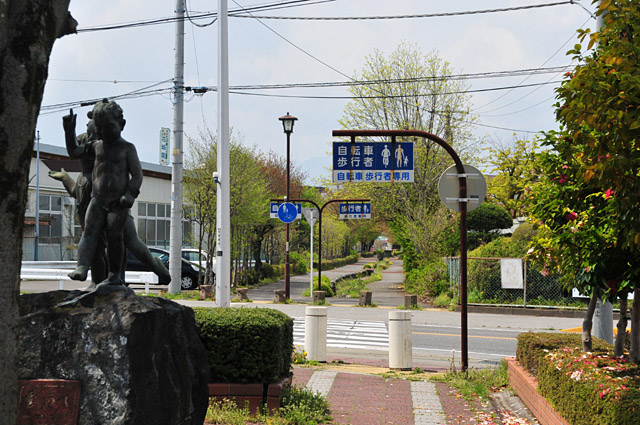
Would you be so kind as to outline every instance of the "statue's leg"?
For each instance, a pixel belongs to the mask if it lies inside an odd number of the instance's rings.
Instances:
[[[128,215],[124,230],[124,239],[125,247],[137,258],[144,264],[151,268],[152,271],[161,278],[163,282],[171,279],[169,272],[159,258],[154,258],[151,254],[148,248],[137,236],[134,222],[132,217]]]
[[[78,261],[76,269],[68,275],[72,280],[78,280],[82,281],[86,280],[90,264],[95,254],[97,243],[97,238],[102,231],[105,225],[106,211],[96,199],[92,199],[89,204],[85,218],[85,226],[78,248]]]
[[[124,249],[123,229],[130,209],[119,206],[114,206],[108,211],[106,223],[107,237],[108,277],[103,283],[122,286],[123,282],[120,277],[122,272]]]
[[[95,284],[102,282],[107,276],[107,260],[105,251],[106,247],[106,243],[105,232],[103,231],[97,238],[96,250],[94,254],[93,258],[91,262],[91,272],[92,282]]]

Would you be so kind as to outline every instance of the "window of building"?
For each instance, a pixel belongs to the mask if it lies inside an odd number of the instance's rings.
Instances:
[[[169,249],[170,231],[170,205],[166,204],[138,202],[138,217],[137,230],[139,239],[149,246],[155,246]],[[191,224],[187,221],[183,221],[183,241],[191,239]]]
[[[62,211],[63,197],[56,195],[40,195],[38,200],[39,218],[39,222],[47,222],[47,224],[39,224],[39,237],[42,239],[60,239],[62,236],[62,230],[63,224]]]

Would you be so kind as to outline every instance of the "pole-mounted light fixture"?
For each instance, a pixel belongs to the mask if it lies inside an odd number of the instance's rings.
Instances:
[[[296,117],[292,116],[287,111],[287,115],[283,116],[278,119],[282,121],[284,131],[287,135],[293,132],[293,130],[294,124],[297,119]]]

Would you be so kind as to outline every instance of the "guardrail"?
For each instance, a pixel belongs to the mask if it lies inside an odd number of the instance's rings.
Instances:
[[[55,268],[33,267],[24,267],[27,262],[23,262],[20,275],[20,280],[44,280],[59,281],[59,289],[64,291],[64,282],[71,280],[67,275],[75,266],[76,262],[54,262],[57,263],[69,263],[73,264],[73,268]],[[149,294],[149,284],[159,284],[158,277],[154,272],[125,271],[125,281],[129,283],[141,283],[145,284],[145,293]],[[86,279],[90,280],[91,276],[90,271]],[[54,263],[52,262],[41,262],[44,263]]]

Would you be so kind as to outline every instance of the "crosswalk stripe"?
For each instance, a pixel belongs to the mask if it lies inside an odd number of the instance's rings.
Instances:
[[[359,321],[340,319],[327,319],[327,347],[346,348],[375,349],[378,350],[388,348],[388,332],[386,322]],[[304,346],[305,322],[305,317],[294,318],[294,344]]]

